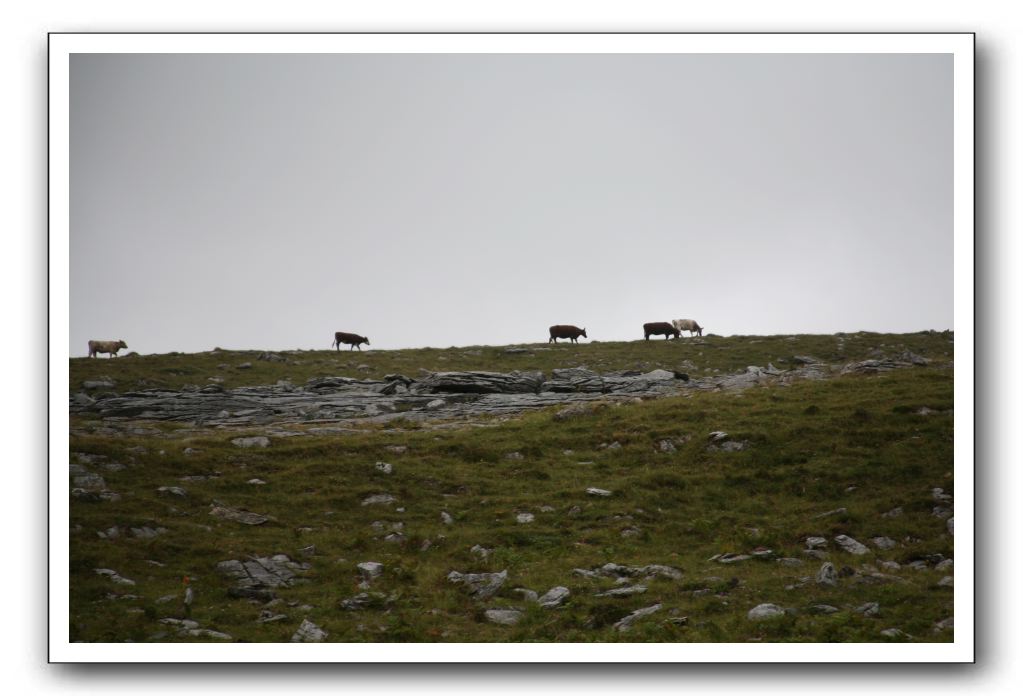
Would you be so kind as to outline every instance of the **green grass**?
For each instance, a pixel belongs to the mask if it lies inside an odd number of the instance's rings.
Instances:
[[[238,449],[229,440],[248,431],[191,429],[161,424],[157,436],[83,434],[99,422],[74,418],[71,451],[102,455],[126,467],[112,472],[90,464],[122,498],[118,502],[71,502],[71,639],[84,641],[181,640],[157,620],[182,615],[179,600],[158,604],[160,596],[179,593],[186,573],[197,593],[192,619],[244,641],[287,641],[305,616],[329,632],[331,641],[887,641],[878,631],[895,626],[921,641],[951,641],[952,631],[932,632],[933,623],[952,615],[952,589],[936,586],[944,572],[901,569],[902,583],[859,584],[842,577],[837,588],[784,589],[821,566],[812,558],[797,568],[757,559],[729,566],[707,561],[714,554],[768,547],[779,556],[800,557],[805,536],[847,534],[865,543],[879,534],[901,541],[897,548],[857,558],[831,547],[831,561],[839,568],[892,559],[903,564],[930,554],[955,555],[944,521],[931,515],[933,486],[953,492],[953,377],[949,334],[849,334],[839,356],[834,336],[707,338],[703,345],[660,341],[564,346],[526,356],[488,347],[365,353],[354,357],[326,352],[287,354],[301,365],[255,361],[256,352],[71,360],[72,392],[82,380],[110,375],[121,387],[142,380],[170,388],[222,373],[227,387],[330,374],[369,375],[435,369],[542,369],[583,364],[602,371],[676,366],[687,359],[702,369],[725,371],[809,354],[834,363],[908,349],[934,359],[932,367],[750,390],[739,394],[705,393],[612,406],[571,420],[555,421],[551,409],[481,428],[358,429],[345,435],[274,438],[267,450]],[[259,605],[227,596],[229,581],[215,572],[218,561],[279,552],[312,564],[301,583],[277,591],[286,620],[258,625]],[[666,564],[683,570],[684,580],[651,579],[647,593],[617,600],[592,596],[614,585],[571,573],[610,562],[631,565]],[[339,601],[359,593],[357,564],[370,559],[386,566],[372,589],[394,597],[382,606],[354,612],[339,609]],[[449,571],[476,572],[508,569],[509,579],[497,597],[480,603],[446,580]],[[840,612],[826,617],[800,612],[771,622],[749,622],[746,611],[764,601],[802,610],[814,603],[834,604]],[[526,606],[511,589],[523,586],[542,593],[556,585],[568,586],[573,594],[558,611]],[[253,528],[208,515],[212,500],[272,516],[268,524]],[[113,527],[165,526],[168,532],[152,540],[99,538],[95,532]],[[498,626],[483,619],[485,608],[523,606],[526,615],[517,626]],[[706,434],[719,429],[751,445],[739,453],[708,450]],[[664,608],[620,634],[611,626],[631,611],[657,603]],[[404,522],[405,543],[387,543],[370,524]],[[394,506],[361,506],[365,496],[386,491],[398,498]],[[138,584],[124,588],[92,571],[109,567]],[[867,619],[850,609],[872,600],[881,603],[880,617]],[[158,486],[186,487],[188,499],[160,497]],[[476,543],[495,551],[484,561],[469,552]],[[656,443],[674,437],[677,452],[659,453]],[[611,490],[610,498],[588,496],[588,485]],[[373,469],[376,460],[394,464],[390,476]],[[251,360],[251,371],[215,367]],[[893,520],[880,514],[898,505],[906,512]],[[533,524],[517,524],[519,511],[536,515]],[[846,513],[815,520],[816,514],[842,507]],[[297,550],[312,544],[318,552],[306,560]],[[213,475],[206,481],[181,482],[182,476]],[[941,412],[925,416],[914,413],[921,405]],[[454,525],[442,524],[441,510],[453,515]],[[406,445],[407,453],[393,454],[388,445]],[[623,446],[618,451],[599,448],[615,440]],[[666,621],[688,616],[686,626]]]

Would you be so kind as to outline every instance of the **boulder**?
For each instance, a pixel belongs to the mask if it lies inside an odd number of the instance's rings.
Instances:
[[[762,603],[751,609],[747,614],[747,618],[752,621],[757,621],[776,618],[785,615],[785,610],[777,605],[769,603]]]

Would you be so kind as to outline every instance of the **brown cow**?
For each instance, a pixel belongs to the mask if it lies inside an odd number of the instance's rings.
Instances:
[[[370,345],[369,339],[365,337],[356,334],[337,331],[335,334],[335,338],[332,347],[337,346],[338,352],[342,343],[350,345],[350,350],[354,349],[357,346],[361,352],[361,348],[360,344],[363,343]]]
[[[555,325],[548,328],[550,336],[549,342],[557,343],[557,338],[571,339],[573,343],[576,343],[579,336],[588,338],[585,328],[581,329],[573,325]]]
[[[88,357],[94,357],[101,353],[106,353],[114,357],[121,348],[127,349],[127,345],[123,340],[113,341],[89,340],[88,343],[89,353]]]
[[[667,341],[672,334],[676,339],[680,337],[681,332],[670,323],[666,322],[653,322],[643,324],[645,340],[649,340],[650,335],[664,335]]]

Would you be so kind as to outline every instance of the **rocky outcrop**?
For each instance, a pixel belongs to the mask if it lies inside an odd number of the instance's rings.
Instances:
[[[419,421],[511,415],[556,405],[593,406],[639,397],[649,398],[679,394],[689,390],[714,391],[736,391],[760,385],[784,384],[803,379],[822,379],[832,376],[836,367],[811,362],[783,372],[773,366],[750,366],[731,375],[716,375],[695,379],[684,373],[659,368],[648,372],[624,371],[599,374],[583,366],[552,370],[548,378],[541,372],[433,372],[416,379],[393,373],[381,379],[358,379],[340,376],[311,378],[303,387],[281,381],[273,385],[226,388],[216,384],[173,391],[155,389],[103,395],[95,399],[72,396],[69,400],[70,413],[96,415],[109,420],[157,420],[185,422],[200,426],[256,426],[274,423],[330,423],[353,420],[385,423],[397,419]],[[884,360],[850,364],[842,373],[875,371],[915,365],[909,360]],[[265,447],[271,443],[264,435],[231,440],[238,447]],[[564,411],[566,418],[577,413]]]

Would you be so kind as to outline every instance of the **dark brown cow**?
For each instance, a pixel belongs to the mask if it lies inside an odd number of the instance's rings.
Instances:
[[[554,325],[549,328],[550,337],[549,342],[557,343],[557,338],[571,339],[573,343],[577,343],[578,336],[588,337],[585,328],[581,329],[573,325]]]
[[[338,352],[342,343],[350,345],[350,351],[356,347],[361,351],[361,347],[360,344],[364,343],[370,345],[369,339],[365,337],[356,334],[337,331],[335,334],[335,338],[332,347],[337,346]]]
[[[653,322],[643,324],[645,340],[649,340],[650,335],[664,335],[667,341],[672,334],[676,339],[680,337],[681,332],[670,323],[666,322]]]

